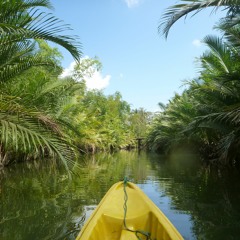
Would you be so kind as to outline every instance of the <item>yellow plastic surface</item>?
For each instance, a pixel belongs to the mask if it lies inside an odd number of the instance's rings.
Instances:
[[[124,182],[120,182],[113,185],[104,197],[90,217],[82,229],[76,240],[133,240],[137,239],[135,233],[128,231],[124,228],[123,218],[124,216],[124,211],[123,207],[124,203]],[[172,224],[162,212],[135,184],[128,182],[126,189],[128,197],[127,204],[127,212],[126,223],[128,228],[132,230],[138,230],[152,233],[151,234],[151,239],[162,240],[183,240],[183,238]],[[147,238],[141,235],[141,239],[145,239]]]

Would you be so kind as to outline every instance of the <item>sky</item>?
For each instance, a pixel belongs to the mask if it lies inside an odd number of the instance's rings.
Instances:
[[[186,19],[182,19],[174,25],[170,31],[168,38],[166,39],[158,33],[158,26],[166,8],[179,2],[175,0],[60,0],[50,0],[54,8],[53,14],[64,22],[70,25],[72,29],[68,34],[79,36],[80,41],[82,46],[83,58],[90,57],[90,58],[97,57],[103,65],[101,72],[94,73],[93,78],[86,81],[89,89],[101,89],[106,95],[113,94],[117,91],[120,92],[124,100],[130,104],[132,109],[142,108],[148,111],[159,111],[158,104],[160,102],[166,104],[174,95],[174,93],[181,93],[183,89],[183,81],[197,77],[199,69],[196,60],[207,48],[200,42],[206,35],[219,35],[212,27],[216,24],[222,13],[213,14],[209,11],[203,11],[192,17],[189,15]],[[62,64],[66,73],[70,71],[74,64],[73,58],[68,52],[63,49],[59,48],[64,57]]]

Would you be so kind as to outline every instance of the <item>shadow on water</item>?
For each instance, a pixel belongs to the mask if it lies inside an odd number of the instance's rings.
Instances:
[[[83,157],[78,161],[81,166],[73,176],[70,182],[66,173],[62,168],[48,162],[34,162],[15,165],[3,170],[0,176],[0,197],[1,201],[0,210],[1,217],[0,222],[0,239],[75,239],[84,222],[89,216],[111,185],[127,177],[138,185],[167,216],[179,230],[185,239],[239,239],[240,233],[240,193],[239,189],[240,183],[240,177],[238,172],[232,169],[228,170],[221,170],[201,166],[197,156],[189,152],[178,150],[168,157],[144,152],[119,152],[111,155],[104,153]]]

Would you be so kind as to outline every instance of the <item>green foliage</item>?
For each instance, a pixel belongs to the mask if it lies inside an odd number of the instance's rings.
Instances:
[[[165,13],[164,13],[160,24],[158,28],[159,32],[159,33],[163,34],[167,38],[169,31],[174,24],[180,19],[184,17],[187,17],[191,12],[194,15],[207,8],[212,8],[212,12],[216,12],[219,8],[224,7],[225,10],[227,10],[227,16],[222,20],[224,21],[232,26],[239,24],[240,1],[238,0],[181,0],[182,3],[173,5],[166,9]]]
[[[33,66],[46,65],[54,65],[54,62],[49,58],[41,54],[39,54],[36,48],[36,40],[40,39],[58,44],[68,50],[76,60],[80,59],[81,52],[79,50],[79,43],[75,42],[76,37],[62,35],[62,31],[70,30],[68,26],[60,23],[59,19],[56,18],[50,14],[47,14],[35,8],[37,6],[42,6],[49,7],[49,1],[42,1],[34,0],[30,1],[18,0],[13,0],[9,1],[0,1],[0,28],[1,32],[0,43],[0,81],[6,81],[13,77],[18,75]]]
[[[209,159],[225,165],[228,164],[240,165],[240,160],[239,156],[240,142],[239,134],[240,128],[239,122],[240,100],[240,86],[239,82],[240,76],[239,37],[239,12],[240,1],[190,1],[187,3],[171,6],[166,12],[163,19],[163,33],[167,36],[169,30],[176,21],[188,13],[195,11],[199,11],[207,7],[213,7],[217,8],[224,6],[228,9],[227,16],[221,20],[217,28],[223,32],[224,36],[220,38],[213,36],[206,36],[203,41],[207,46],[209,50],[204,53],[198,60],[200,67],[199,77],[186,83],[187,88],[182,95],[177,95],[163,108],[154,121],[149,132],[147,140],[149,148],[165,151],[166,152],[176,145],[191,144]]]
[[[45,0],[34,0],[30,1],[18,0],[0,1],[0,29],[1,33],[0,40],[0,96],[1,100],[0,107],[0,133],[1,137],[0,144],[0,165],[5,165],[15,161],[20,161],[35,158],[39,158],[47,156],[60,159],[68,170],[74,159],[74,152],[69,140],[63,132],[61,127],[52,113],[57,110],[57,103],[54,97],[50,97],[57,87],[55,83],[54,90],[50,93],[49,88],[46,92],[46,87],[53,83],[53,78],[61,71],[58,60],[59,54],[55,49],[51,49],[43,40],[53,42],[67,49],[77,61],[80,57],[79,44],[75,41],[75,37],[62,35],[61,31],[69,29],[67,25],[63,25],[59,20],[50,14],[46,14],[35,7],[51,7],[50,2]],[[34,66],[43,66],[37,68],[33,69]],[[53,105],[49,106],[50,101]]]
[[[98,91],[87,91],[85,95],[81,100],[78,105],[79,110],[78,116],[75,116],[77,123],[77,127],[80,134],[79,139],[77,140],[82,147],[86,151],[94,151],[98,149],[111,150],[120,148],[124,147],[132,142],[133,135],[128,124],[128,120],[130,112],[130,108],[129,104],[122,99],[120,93],[116,93],[113,95],[105,96],[102,92]]]
[[[121,148],[133,143],[136,132],[130,125],[136,123],[130,118],[131,112],[129,104],[123,100],[121,94],[117,92],[113,95],[105,96],[101,91],[88,91],[84,81],[86,77],[92,77],[95,71],[101,71],[101,62],[96,58],[80,59],[81,53],[79,49],[79,43],[75,41],[76,37],[64,35],[60,32],[70,29],[67,25],[62,24],[57,18],[38,9],[35,7],[46,7],[51,8],[50,2],[46,0],[33,0],[29,1],[19,0],[12,0],[8,1],[0,1],[0,99],[0,166],[31,159],[50,158],[61,160],[67,170],[71,169],[75,162],[74,160],[77,152],[94,152],[98,150],[110,151]],[[61,62],[62,57],[58,50],[49,46],[46,41],[54,42],[69,51],[76,60],[75,68],[71,76],[63,78],[60,74],[62,73]],[[138,127],[146,131],[144,119]]]
[[[140,138],[145,138],[146,136],[149,125],[152,119],[152,113],[150,112],[148,112],[142,108],[138,109],[136,109],[131,111],[130,117],[129,119],[132,130],[134,133],[135,137]]]

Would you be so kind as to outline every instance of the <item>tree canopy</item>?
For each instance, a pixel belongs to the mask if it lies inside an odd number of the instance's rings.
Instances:
[[[227,165],[225,164],[240,165],[239,153],[240,145],[239,133],[240,129],[239,121],[240,103],[240,86],[239,81],[240,77],[239,38],[240,21],[239,20],[240,1],[198,1],[184,1],[185,3],[172,6],[168,8],[164,16],[162,33],[167,37],[170,28],[177,20],[191,12],[195,11],[198,12],[203,9],[209,7],[214,7],[216,11],[219,7],[225,7],[228,11],[225,18],[224,17],[216,27],[222,32],[223,37],[217,37],[210,35],[205,37],[203,41],[209,49],[197,60],[200,66],[199,76],[185,83],[186,88],[180,96],[176,94],[156,117],[147,138],[149,148],[155,149],[167,152],[176,146],[190,145],[205,156],[205,159],[220,164]]]
[[[47,158],[60,159],[68,171],[75,163],[74,158],[81,152],[97,151],[97,149],[110,150],[121,148],[133,143],[134,134],[130,127],[130,118],[131,113],[130,106],[122,97],[119,92],[106,97],[101,91],[88,91],[84,82],[86,75],[91,75],[92,71],[101,70],[101,62],[96,59],[81,60],[80,44],[77,37],[62,34],[71,28],[50,13],[43,13],[42,8],[53,8],[48,0],[11,0],[0,2],[0,28],[1,32],[0,41],[0,130],[1,137],[0,144],[0,165],[3,166],[15,162],[33,159]],[[62,57],[58,49],[48,46],[49,41],[68,50],[76,61],[76,66],[72,75],[64,78],[60,77],[62,72],[61,61]]]

